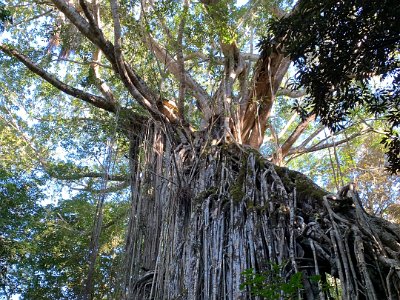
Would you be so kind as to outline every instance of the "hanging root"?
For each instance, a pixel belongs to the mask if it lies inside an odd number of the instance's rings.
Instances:
[[[328,214],[329,218],[331,242],[335,252],[335,263],[343,292],[342,299],[378,299],[378,297],[384,296],[388,299],[399,299],[400,295],[395,288],[400,282],[400,277],[398,273],[396,278],[391,277],[391,280],[385,280],[384,275],[399,267],[399,239],[390,228],[376,222],[378,219],[367,214],[361,206],[358,194],[355,191],[350,193],[351,200],[347,206],[343,206],[338,200],[333,201],[324,195],[324,204]]]
[[[276,167],[266,161],[255,151],[241,149],[232,145],[203,145],[195,142],[176,145],[171,137],[167,138],[165,129],[160,126],[149,126],[141,136],[132,141],[132,209],[128,228],[124,277],[123,299],[256,299],[257,291],[250,285],[242,286],[245,270],[272,275],[276,270],[274,266],[279,266],[280,277],[287,283],[295,274],[302,273],[302,289],[296,290],[294,295],[304,299],[329,299],[332,295],[332,289],[327,288],[327,284],[339,283],[340,287],[333,294],[339,295],[340,289],[342,299],[375,299],[383,294],[390,299],[399,299],[399,252],[400,230],[392,224],[370,216],[353,201],[340,203],[300,173]],[[279,295],[285,296],[283,289]]]

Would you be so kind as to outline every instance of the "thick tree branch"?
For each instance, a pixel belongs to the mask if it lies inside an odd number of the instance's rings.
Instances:
[[[0,44],[0,50],[10,56],[15,58],[21,62],[30,70],[34,73],[38,75],[56,88],[65,93],[74,97],[75,97],[104,110],[115,113],[117,109],[117,104],[113,103],[102,97],[91,94],[75,88],[66,84],[58,79],[53,75],[41,68],[27,57],[19,52],[4,45]]]
[[[145,41],[148,45],[149,49],[154,53],[158,60],[164,63],[168,70],[177,80],[182,81],[184,80],[188,88],[190,88],[194,95],[197,101],[199,109],[202,111],[206,120],[210,119],[212,115],[212,112],[209,106],[209,102],[210,98],[206,91],[186,72],[182,73],[180,70],[178,62],[148,33]]]
[[[116,69],[114,54],[113,50],[113,46],[110,42],[106,40],[102,31],[91,21],[89,22],[79,14],[79,13],[74,7],[69,5],[66,1],[62,0],[51,0],[52,3],[76,26],[79,31],[93,43],[99,47],[103,52],[106,56],[109,61],[114,65],[114,69]]]
[[[93,13],[90,11],[87,5],[85,0],[79,0],[79,3],[82,9],[84,14],[88,20],[91,27],[97,31],[100,31],[101,33],[100,25],[98,21],[99,16],[96,10],[98,10],[98,4],[94,1],[92,1],[92,6]]]
[[[301,148],[302,148],[306,147],[308,143],[324,130],[325,126],[321,125],[318,128],[304,140],[299,146]]]
[[[307,94],[306,91],[302,90],[295,90],[284,88],[280,89],[279,89],[277,93],[277,96],[286,96],[290,98],[300,98],[306,95]]]
[[[254,62],[259,61],[257,60],[261,57],[257,54],[252,53],[248,53],[244,52],[246,53],[241,53],[242,58],[246,60],[249,60]]]
[[[276,97],[276,93],[280,85],[284,75],[288,70],[290,63],[290,59],[283,54],[279,49],[273,47],[270,54],[261,57],[257,64],[252,86],[252,89],[247,98],[241,105],[242,125],[243,123],[242,139],[244,143],[256,148],[259,148],[263,140],[263,138],[267,125],[267,121],[270,115]]]
[[[113,21],[114,29],[114,50],[115,60],[119,74],[126,87],[134,97],[138,100],[140,104],[146,108],[152,113],[158,116],[162,115],[156,107],[155,97],[145,98],[151,95],[150,91],[147,88],[139,79],[131,67],[124,61],[122,51],[122,39],[121,26],[119,17],[118,6],[117,0],[110,0],[110,4]]]
[[[281,148],[282,152],[282,156],[284,157],[286,156],[293,145],[308,126],[310,122],[314,121],[316,116],[314,115],[316,114],[312,114],[299,124],[296,128],[288,138],[283,144]]]
[[[115,51],[114,46],[110,41],[106,40],[103,33],[93,20],[88,21],[82,17],[76,9],[63,0],[51,0],[58,9],[77,27],[79,31],[101,50],[113,66],[114,72],[119,73],[120,69],[118,66],[117,60],[115,56]],[[159,113],[153,104],[154,100],[154,96],[143,81],[140,78],[124,61],[120,62],[120,67],[126,71],[126,74],[120,74],[122,80],[130,93],[138,102],[142,106],[147,109],[153,114],[158,115]],[[90,13],[88,13],[90,19]]]
[[[283,129],[279,132],[278,137],[280,139],[284,136],[286,132],[292,123],[294,122],[298,115],[296,111],[286,123]]]

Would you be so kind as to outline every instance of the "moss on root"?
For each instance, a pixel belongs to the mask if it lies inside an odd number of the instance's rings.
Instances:
[[[236,182],[232,183],[232,184],[229,191],[232,198],[236,203],[241,201],[244,198],[245,194],[243,190],[244,183],[246,175],[247,164],[246,160],[243,159],[241,163],[239,172],[237,176]]]
[[[194,203],[202,203],[203,201],[204,200],[212,195],[216,194],[218,190],[217,187],[212,187],[198,194],[194,199]]]
[[[305,198],[318,200],[322,205],[323,197],[329,193],[317,185],[309,178],[305,175],[299,172],[291,170],[285,167],[274,166],[275,170],[281,179],[287,191],[290,192],[295,188],[298,196],[301,199]]]

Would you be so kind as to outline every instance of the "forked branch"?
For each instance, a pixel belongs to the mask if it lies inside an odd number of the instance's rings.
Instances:
[[[27,57],[19,52],[4,45],[0,44],[0,50],[8,55],[13,57],[20,61],[30,70],[34,73],[38,75],[59,90],[71,96],[75,97],[84,101],[94,106],[105,110],[111,112],[115,113],[117,109],[117,104],[109,101],[103,97],[99,96],[80,90],[69,85],[63,82],[58,79],[53,75],[37,65]]]
[[[209,103],[210,98],[206,91],[186,72],[182,72],[178,62],[168,53],[166,49],[159,44],[150,34],[147,34],[145,41],[149,48],[154,54],[160,62],[164,63],[168,71],[179,81],[185,81],[186,85],[192,92],[197,101],[198,107],[203,113],[206,120],[210,119],[212,115],[212,112],[210,108]]]
[[[89,19],[89,21],[82,17],[76,9],[63,0],[51,0],[56,7],[69,19],[72,24],[76,26],[79,31],[103,52],[105,56],[111,63],[115,72],[121,76],[121,78],[129,92],[138,103],[154,115],[161,116],[155,105],[154,96],[151,91],[131,67],[120,58],[117,62],[118,49],[116,50],[113,44],[106,39],[101,29],[96,25],[91,13],[87,11],[85,14]],[[117,15],[113,17],[115,22],[115,17],[119,17],[116,11]],[[119,74],[122,69],[125,73]],[[118,34],[118,28],[116,30]]]

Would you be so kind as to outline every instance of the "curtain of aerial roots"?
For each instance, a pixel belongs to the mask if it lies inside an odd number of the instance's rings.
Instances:
[[[385,242],[365,223],[370,221],[360,207],[353,216],[342,216],[330,205],[331,200],[315,196],[311,181],[309,185],[311,192],[296,192],[295,183],[283,183],[271,164],[262,160],[255,152],[244,152],[232,146],[201,147],[197,149],[181,144],[175,144],[167,136],[162,126],[153,124],[146,127],[141,136],[132,137],[131,146],[132,192],[132,209],[127,235],[124,290],[124,299],[255,299],[248,290],[239,290],[244,277],[241,273],[247,269],[265,270],[275,263],[283,266],[281,276],[287,279],[296,272],[303,272],[303,289],[298,292],[298,296],[305,299],[328,299],[329,294],[346,299],[374,299],[385,294],[389,299],[399,299],[398,281],[399,271],[395,264],[400,260],[390,259],[385,245],[391,238],[392,255],[398,254],[400,234],[388,229],[388,223],[374,224],[387,234]],[[323,281],[327,279],[327,272],[339,280],[328,279],[328,283],[334,288],[329,289],[320,282],[309,279],[311,275],[320,275]],[[356,210],[352,205],[349,209]]]

